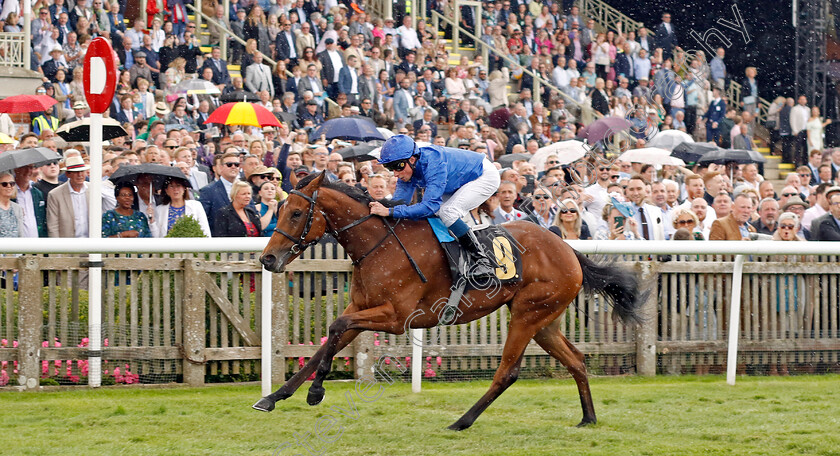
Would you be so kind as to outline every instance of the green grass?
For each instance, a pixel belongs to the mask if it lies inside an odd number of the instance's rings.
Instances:
[[[309,453],[301,446],[277,454],[398,455],[779,455],[783,454],[840,455],[840,375],[820,376],[739,378],[736,387],[727,386],[722,377],[595,378],[591,380],[599,424],[584,428],[575,428],[582,415],[573,380],[522,380],[510,388],[468,430],[458,433],[445,430],[484,393],[490,382],[426,383],[422,394],[412,394],[408,384],[383,384],[382,396],[372,402],[359,401],[352,382],[326,382],[327,396],[322,404],[310,408],[305,402],[307,383],[293,398],[279,403],[276,410],[268,415],[249,408],[260,395],[257,385],[212,386],[204,388],[149,389],[125,387],[32,393],[0,392],[0,427],[3,431],[2,455],[270,455],[284,442],[294,440],[295,434],[316,433],[316,422],[320,419],[322,435],[336,439],[332,443],[317,445]],[[358,419],[342,416],[330,407],[347,407],[345,392],[354,397]],[[333,429],[324,429],[331,416],[335,417]]]

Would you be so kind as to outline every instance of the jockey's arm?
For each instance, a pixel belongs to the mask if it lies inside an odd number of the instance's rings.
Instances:
[[[401,205],[391,208],[391,216],[397,218],[405,218],[418,219],[432,217],[438,212],[442,203],[442,197],[445,191],[447,183],[447,162],[442,156],[440,160],[430,160],[424,171],[426,186],[424,190],[423,199],[419,203],[411,205]],[[405,201],[409,201],[414,192],[414,186],[410,183],[405,183],[411,193]],[[398,182],[398,189],[395,193],[395,199],[400,196],[400,188],[404,182]]]

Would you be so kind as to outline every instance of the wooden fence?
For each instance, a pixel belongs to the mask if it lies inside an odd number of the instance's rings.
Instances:
[[[105,256],[103,272],[103,373],[104,383],[184,382],[197,386],[206,382],[258,380],[261,342],[260,265],[250,254],[196,255],[173,254]],[[662,261],[625,258],[628,267],[636,268],[654,290],[643,311],[649,318],[636,329],[620,324],[601,298],[579,296],[561,318],[564,334],[585,353],[593,374],[722,372],[725,366],[732,270],[731,257],[684,255]],[[838,371],[840,347],[838,328],[838,257],[792,256],[748,257],[744,270],[739,364],[742,372],[761,374],[789,371],[814,372]],[[88,329],[84,258],[69,256],[28,255],[0,258],[0,385],[34,387],[41,383],[85,384]],[[314,354],[335,318],[347,307],[352,266],[338,246],[322,242],[290,265],[286,274],[274,274],[272,304],[273,383],[280,383]],[[472,323],[426,330],[423,364],[426,376],[441,379],[488,378],[497,366],[507,331],[508,312],[503,309]],[[338,376],[352,377],[384,353],[399,358],[412,356],[409,336],[365,333],[356,342],[339,353],[334,364]],[[548,376],[565,370],[533,343],[528,347],[522,369],[526,375]]]

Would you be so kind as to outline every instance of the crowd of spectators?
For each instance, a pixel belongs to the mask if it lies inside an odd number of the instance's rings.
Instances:
[[[702,52],[686,53],[679,45],[669,12],[654,29],[598,31],[594,21],[581,18],[577,7],[559,2],[485,1],[481,31],[475,31],[475,9],[460,5],[461,25],[514,62],[491,52],[486,63],[479,52],[452,65],[445,43],[424,19],[374,17],[352,2],[293,0],[232,2],[229,12],[215,5],[213,17],[246,43],[227,38],[222,28],[210,25],[208,53],[181,0],[168,0],[158,13],[126,25],[121,13],[125,4],[95,0],[39,0],[34,3],[32,68],[43,74],[44,83],[37,91],[59,101],[47,112],[33,113],[28,133],[0,114],[0,131],[14,138],[0,149],[42,146],[62,151],[64,162],[14,170],[17,208],[5,203],[0,188],[0,236],[87,236],[85,176],[90,164],[85,147],[62,144],[54,132],[60,125],[88,116],[81,81],[85,50],[93,37],[110,38],[119,64],[118,88],[108,114],[122,124],[129,136],[113,139],[104,151],[103,235],[115,237],[164,236],[180,216],[193,215],[208,236],[270,236],[277,204],[304,174],[325,171],[334,179],[366,189],[376,199],[393,195],[397,179],[375,162],[344,161],[337,152],[344,144],[339,141],[309,141],[311,131],[329,118],[364,116],[380,126],[423,142],[472,150],[496,161],[503,179],[497,195],[473,213],[473,221],[531,220],[567,239],[755,239],[754,232],[783,240],[840,240],[840,193],[835,188],[840,170],[840,151],[825,150],[821,132],[827,124],[805,99],[776,99],[768,111],[765,125],[771,133],[771,150],[779,142],[785,160],[800,164],[781,187],[763,179],[754,164],[677,168],[608,161],[600,151],[569,165],[550,155],[543,170],[522,159],[503,169],[497,160],[511,153],[534,154],[542,147],[573,137],[597,115],[626,117],[639,112],[660,131],[675,129],[722,146],[753,149],[760,90],[753,66],[739,79],[727,72],[723,48],[708,63]],[[228,127],[204,122],[225,99],[247,99],[268,108],[284,123],[281,128]],[[159,189],[143,178],[132,186],[116,185],[107,178],[122,165],[154,162],[180,168],[185,179],[168,179]],[[20,25],[20,2],[7,0],[2,9],[3,30],[15,32]],[[740,106],[728,106],[721,95],[733,78],[743,84]],[[217,88],[221,94],[187,94],[184,86],[198,78]],[[452,18],[454,1],[432,2],[431,7]],[[230,57],[224,60],[219,44],[226,39]],[[534,73],[551,84],[534,84]],[[239,65],[238,75],[229,71],[229,64]]]

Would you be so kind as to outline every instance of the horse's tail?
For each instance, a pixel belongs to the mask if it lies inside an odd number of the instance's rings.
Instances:
[[[640,323],[642,319],[640,312],[641,307],[648,297],[650,289],[642,286],[637,275],[626,268],[617,265],[614,261],[605,259],[592,260],[575,250],[575,254],[581,266],[583,277],[583,286],[586,293],[600,292],[613,307],[618,315],[624,323]]]

